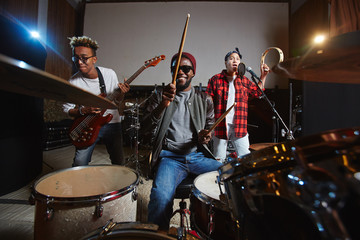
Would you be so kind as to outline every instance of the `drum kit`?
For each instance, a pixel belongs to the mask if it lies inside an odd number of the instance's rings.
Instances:
[[[100,226],[106,226],[109,219],[118,222],[132,222],[136,220],[136,215],[137,205],[136,200],[139,177],[137,172],[129,168],[116,165],[91,165],[61,170],[48,174],[41,178],[35,183],[33,192],[36,206],[35,212],[34,233],[35,239],[79,239]]]
[[[303,137],[296,140],[277,144],[253,152],[240,159],[224,164],[219,170],[220,181],[224,184],[227,202],[233,218],[239,226],[240,239],[359,239],[360,233],[355,224],[349,219],[354,219],[360,212],[360,183],[358,178],[360,153],[360,128],[350,128],[324,132],[317,135]]]
[[[360,213],[360,128],[354,127],[345,129],[331,130],[285,142],[253,146],[253,151],[247,155],[226,163],[216,171],[199,175],[195,180],[190,199],[191,225],[200,238],[211,239],[360,239],[360,232],[356,220]],[[177,239],[165,234],[159,233],[155,225],[135,222],[137,188],[139,177],[137,171],[121,166],[87,166],[61,170],[47,175],[38,180],[34,186],[33,195],[36,205],[34,230],[36,239]],[[280,63],[271,69],[274,73],[293,79],[334,83],[360,83],[360,33],[352,33],[345,36],[333,38],[327,45],[314,49],[305,56],[291,59]],[[0,89],[8,91],[38,97],[108,108],[117,108],[110,101],[70,85],[67,81],[37,69],[25,63],[0,54],[0,71],[2,82]]]

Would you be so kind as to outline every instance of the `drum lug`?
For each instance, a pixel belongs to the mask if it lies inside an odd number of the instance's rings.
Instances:
[[[137,188],[134,188],[134,191],[132,193],[132,200],[135,201],[136,201],[138,197]]]
[[[215,226],[214,225],[215,223],[213,222],[214,212],[212,209],[213,205],[214,204],[210,203],[210,206],[208,214],[209,218],[208,228],[208,232],[209,236],[211,235],[213,231]]]
[[[31,193],[28,199],[29,204],[31,205],[35,205],[35,197],[33,193]]]
[[[97,218],[98,218],[102,217],[104,208],[102,204],[99,202],[98,202],[95,208],[95,213],[94,213]]]
[[[31,185],[30,188],[30,195],[28,199],[29,204],[31,205],[35,205],[35,200],[36,202],[35,194],[34,185]]]
[[[54,209],[52,208],[47,207],[46,212],[46,219],[47,221],[51,221],[53,219],[54,213]]]
[[[46,221],[51,221],[53,219],[54,213],[54,209],[50,207],[50,203],[51,201],[52,200],[48,199],[46,201],[46,207],[47,205],[46,209],[45,216]]]

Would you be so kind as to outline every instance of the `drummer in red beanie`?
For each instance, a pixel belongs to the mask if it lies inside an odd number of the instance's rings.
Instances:
[[[159,225],[159,228],[165,231],[169,229],[169,224],[173,209],[172,209],[175,191],[178,185],[190,174],[196,176],[208,172],[217,170],[222,164],[215,160],[207,145],[211,138],[211,133],[207,130],[214,124],[214,115],[212,99],[205,93],[192,87],[191,83],[196,71],[196,61],[193,55],[184,51],[181,56],[176,82],[176,86],[171,83],[164,87],[163,91],[158,91],[152,95],[146,103],[143,121],[141,124],[141,132],[150,134],[152,149],[151,169],[153,174],[153,182],[148,209],[148,222]],[[172,57],[170,66],[172,76],[175,74],[177,54]]]
[[[190,61],[190,64],[187,63],[183,65],[179,65],[179,69],[177,77],[177,83],[183,79],[182,77],[180,80],[180,69],[186,76],[192,69],[192,73],[189,74],[188,80],[184,85],[180,83],[175,85],[177,86],[176,87],[177,91],[183,91],[183,90],[187,91],[190,89],[186,90],[184,89],[186,89],[190,86],[192,78],[195,76],[196,68],[196,61],[194,57],[189,53],[185,52],[182,53],[182,58],[186,58],[188,61],[186,62]],[[175,70],[176,60],[178,58],[178,54],[176,54],[172,57],[171,62],[171,73],[173,77],[173,75]]]

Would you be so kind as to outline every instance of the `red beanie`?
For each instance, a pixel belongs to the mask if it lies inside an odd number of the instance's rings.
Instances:
[[[189,59],[193,66],[194,71],[193,69],[194,75],[196,71],[196,61],[192,54],[186,52],[182,52],[182,57],[187,57],[185,58]],[[175,66],[177,57],[178,55],[178,53],[177,53],[172,57],[171,62],[171,67]]]

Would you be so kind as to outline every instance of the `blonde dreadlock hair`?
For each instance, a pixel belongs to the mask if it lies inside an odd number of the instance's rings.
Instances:
[[[88,47],[92,49],[94,53],[94,55],[96,55],[96,51],[99,47],[97,41],[93,40],[89,37],[85,36],[81,36],[77,37],[73,36],[75,37],[71,37],[67,38],[70,40],[70,45],[72,49],[73,52],[76,46],[77,47],[79,46]]]

